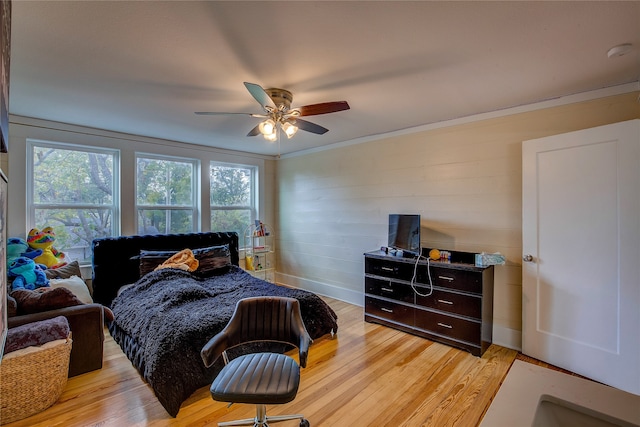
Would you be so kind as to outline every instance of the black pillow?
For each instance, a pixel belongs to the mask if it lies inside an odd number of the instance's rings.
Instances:
[[[139,273],[141,277],[150,272],[169,258],[174,255],[179,251],[168,250],[166,251],[162,251],[140,250],[139,263]]]
[[[228,268],[231,264],[231,259],[229,245],[221,245],[202,248],[192,249],[193,254],[199,262],[199,266],[195,273],[202,275],[207,275],[212,273],[216,273]],[[141,250],[139,258],[139,267],[140,277],[152,271],[169,258],[179,252],[179,250],[164,250],[160,251],[154,250]]]
[[[219,246],[215,246],[193,250],[195,257],[199,262],[199,265],[196,273],[200,275],[208,275],[214,273],[219,273],[227,270],[232,265],[229,247],[228,245],[221,245]]]

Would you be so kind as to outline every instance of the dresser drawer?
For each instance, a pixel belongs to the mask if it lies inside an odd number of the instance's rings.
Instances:
[[[439,334],[440,335],[475,344],[479,343],[481,339],[481,323],[470,320],[466,320],[442,314],[420,310],[416,310],[415,321],[416,327]]]
[[[375,316],[396,322],[405,324],[411,327],[414,323],[414,308],[367,296],[365,298],[365,312],[370,315]]]
[[[365,273],[380,276],[404,280],[410,280],[413,274],[413,265],[404,262],[393,260],[384,260],[372,258],[365,258]]]
[[[479,272],[431,267],[430,270],[432,282],[434,286],[452,289],[474,293],[482,294],[482,273]],[[419,278],[421,283],[429,284],[429,280],[426,274],[426,269],[423,269]]]
[[[392,280],[386,280],[368,277],[365,277],[365,293],[376,295],[392,299],[409,303],[414,303],[414,293],[409,285],[391,281]]]
[[[387,255],[379,251],[365,253],[365,311],[365,321],[378,323],[433,340],[464,349],[477,356],[481,356],[492,342],[493,299],[494,267],[477,267],[472,263],[476,254],[453,251],[452,255],[457,260],[451,263],[419,261],[414,284],[415,292],[411,285],[416,261]],[[433,285],[432,293],[426,297],[418,296],[417,292],[428,294],[430,289],[430,278]]]
[[[481,297],[477,296],[466,295],[434,289],[431,295],[426,297],[416,295],[416,304],[421,306],[448,312],[477,319],[481,319],[482,313],[482,301]],[[427,294],[430,288],[426,288],[418,286],[417,289],[422,294]]]

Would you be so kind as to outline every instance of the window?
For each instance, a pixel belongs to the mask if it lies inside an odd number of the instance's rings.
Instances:
[[[253,166],[232,165],[212,162],[210,166],[211,224],[211,231],[237,231],[242,246],[244,230],[257,218],[256,209],[257,168]]]
[[[69,260],[87,261],[91,255],[91,244],[93,239],[103,237],[114,236],[119,233],[119,155],[119,151],[73,145],[35,141],[28,141],[27,170],[27,191],[28,217],[27,224],[32,228],[42,229],[49,226],[54,229],[56,236],[55,248],[63,252]]]
[[[196,200],[196,174],[198,163],[195,159],[178,159],[145,154],[137,154],[136,183],[136,201],[138,234],[153,234],[184,233],[196,231],[198,220],[198,212]]]

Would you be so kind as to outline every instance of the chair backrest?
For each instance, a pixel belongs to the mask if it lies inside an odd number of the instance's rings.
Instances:
[[[247,298],[238,301],[234,312],[227,326],[207,343],[201,352],[205,365],[209,366],[227,349],[244,343],[260,341],[273,341],[287,343],[298,348],[300,365],[305,368],[309,345],[312,341],[304,325],[300,309],[299,301],[294,298],[268,296]]]

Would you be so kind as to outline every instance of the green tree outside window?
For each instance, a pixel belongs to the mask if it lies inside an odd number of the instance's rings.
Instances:
[[[211,231],[237,231],[241,243],[244,230],[256,219],[255,193],[256,183],[256,168],[251,166],[240,166],[212,163],[210,167],[211,222]]]
[[[116,167],[118,160],[118,153],[113,150],[85,149],[80,147],[72,149],[65,145],[33,143],[29,145],[31,151],[29,185],[30,222],[32,227],[41,228],[52,226],[56,234],[55,248],[66,253],[69,259],[87,260],[90,256],[91,242],[96,238],[106,237],[115,235],[117,220],[113,219],[117,208]]]

